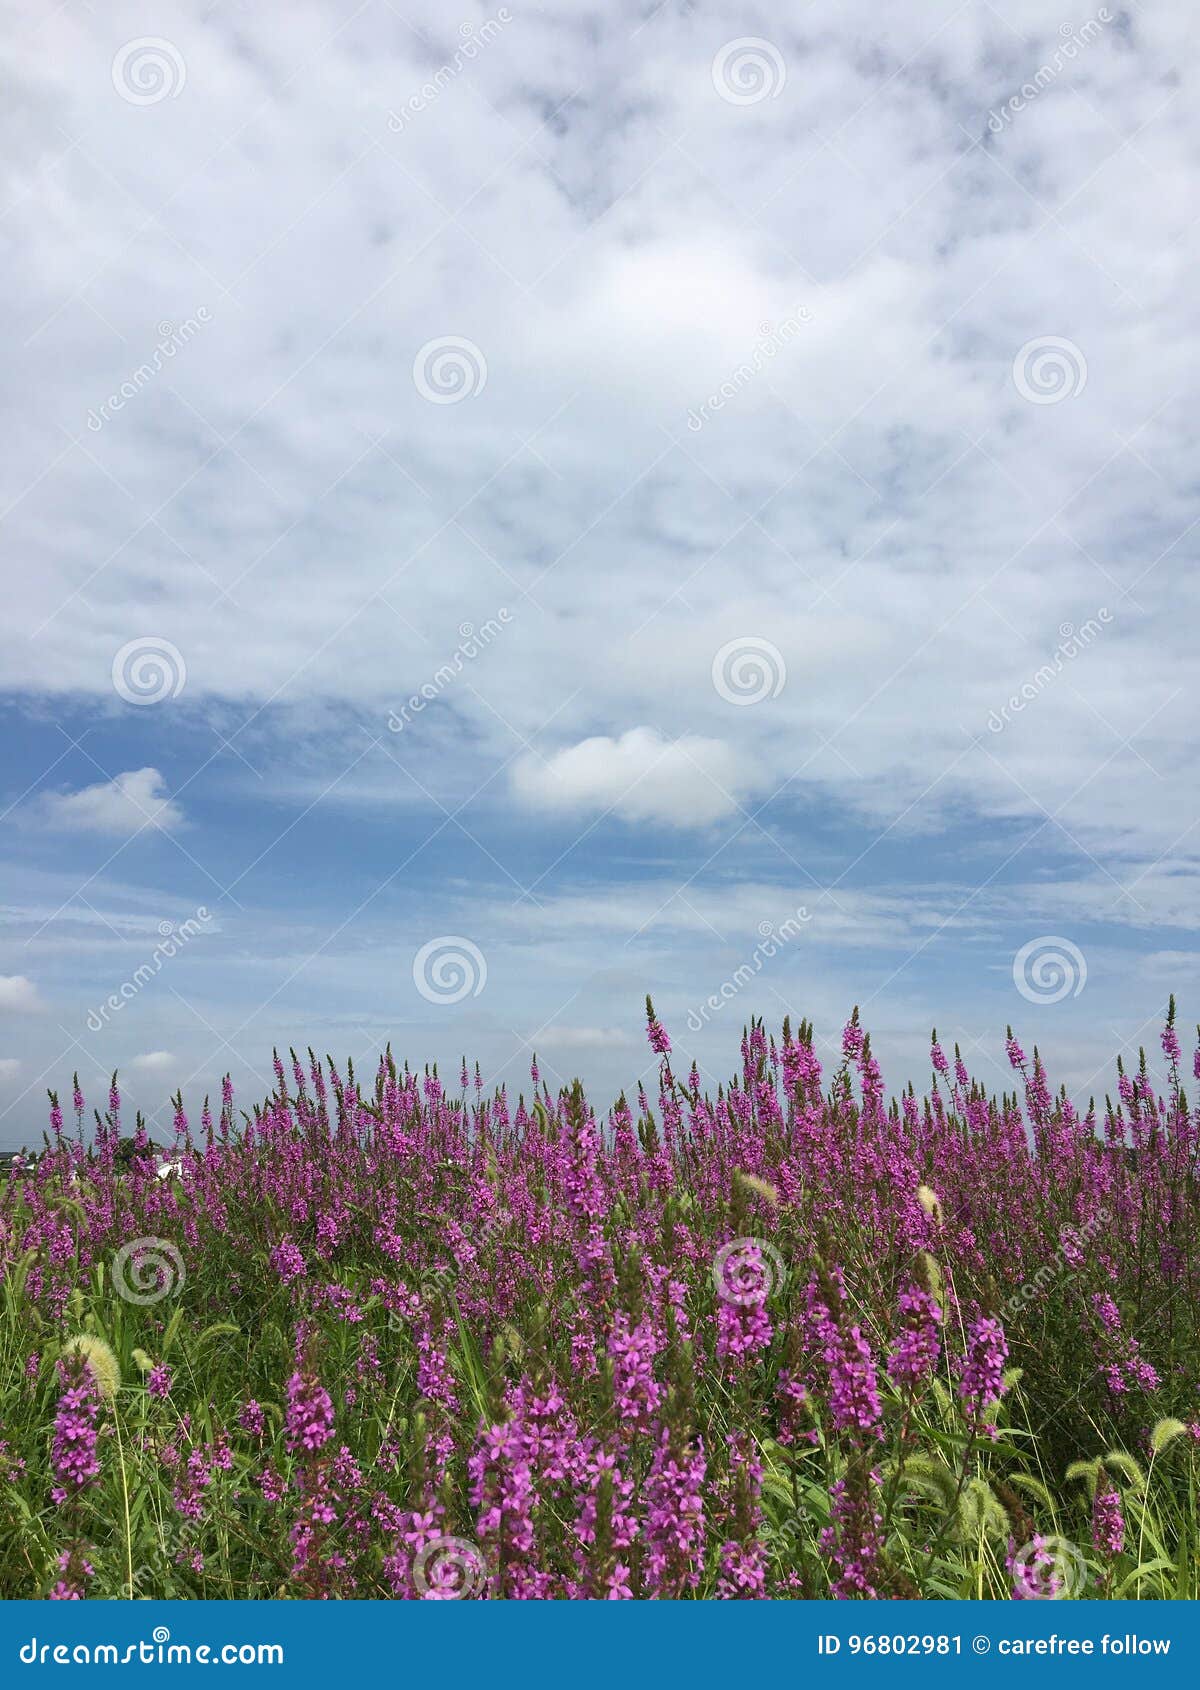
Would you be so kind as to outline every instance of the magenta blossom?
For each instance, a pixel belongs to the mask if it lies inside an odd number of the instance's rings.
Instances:
[[[313,1451],[321,1449],[333,1435],[334,1425],[333,1405],[329,1394],[316,1378],[297,1370],[288,1381],[286,1419],[289,1450],[294,1453],[298,1450]]]

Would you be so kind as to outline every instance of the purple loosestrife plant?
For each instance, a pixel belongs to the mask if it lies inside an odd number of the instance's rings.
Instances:
[[[49,1594],[55,1600],[81,1599],[95,1570],[84,1551],[82,1496],[102,1476],[98,1452],[98,1421],[104,1400],[95,1374],[82,1352],[70,1352],[57,1364],[61,1387],[54,1423],[50,1465],[54,1480],[50,1499],[59,1506],[70,1545],[58,1555],[58,1576]]]
[[[967,1346],[958,1387],[964,1410],[973,1429],[982,1427],[990,1436],[995,1436],[995,1428],[984,1423],[985,1412],[1000,1401],[1004,1391],[1004,1373],[1009,1351],[1002,1323],[991,1317],[982,1317],[971,1323],[967,1333]]]
[[[1125,1543],[1125,1521],[1120,1494],[1105,1476],[1101,1475],[1097,1485],[1092,1508],[1092,1543],[1098,1553],[1106,1559],[1112,1559],[1123,1551]]]
[[[116,1081],[91,1132],[77,1086],[72,1134],[52,1100],[48,1147],[0,1183],[0,1276],[13,1321],[8,1384],[0,1384],[0,1494],[21,1496],[15,1534],[0,1539],[18,1596],[117,1597],[148,1567],[135,1594],[620,1600],[938,1594],[949,1588],[1040,1597],[1075,1564],[1051,1531],[1073,1529],[1106,1570],[1102,1596],[1121,1586],[1125,1508],[1108,1480],[1094,1486],[1090,1520],[1059,1494],[1085,1426],[1117,1476],[1140,1470],[1166,1562],[1198,1595],[1191,1559],[1200,1366],[1200,1124],[1180,1078],[1193,1071],[1175,1016],[1095,1108],[1056,1089],[1043,1052],[1007,1041],[1016,1084],[991,1096],[952,1041],[934,1042],[931,1086],[889,1099],[867,1029],[852,1015],[824,1073],[813,1026],[747,1024],[728,1083],[709,1090],[648,1005],[652,1073],[611,1104],[536,1074],[522,1097],[456,1061],[453,1081],[385,1054],[371,1072],[285,1051],[274,1066],[275,1091],[242,1113],[226,1079],[216,1101],[172,1099],[178,1173],[160,1180],[144,1121],[123,1139]],[[121,1302],[118,1349],[144,1367],[145,1390],[107,1386],[62,1347],[72,1331],[103,1355],[118,1252],[166,1239],[188,1259],[187,1279],[148,1303]],[[1172,1575],[1142,1570],[1140,1594],[1165,1594]],[[1055,1493],[1053,1511],[1018,1481],[1040,1477]],[[20,1521],[41,1517],[51,1529],[50,1553]],[[1009,1365],[1022,1376],[998,1411]]]
[[[940,1327],[942,1312],[934,1296],[919,1287],[913,1286],[899,1295],[898,1304],[902,1325],[887,1365],[889,1376],[899,1385],[913,1392],[936,1371],[941,1352]]]

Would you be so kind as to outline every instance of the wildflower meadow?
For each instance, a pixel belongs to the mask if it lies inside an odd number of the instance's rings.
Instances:
[[[229,1085],[192,1120],[178,1099],[169,1147],[123,1117],[119,1081],[92,1116],[77,1084],[66,1111],[53,1093],[44,1152],[18,1159],[0,1192],[0,1594],[33,1598],[665,1599],[1194,1598],[1198,1593],[1197,1116],[1185,1093],[1173,1001],[1155,1058],[1116,1072],[1112,1095],[1081,1110],[1009,1031],[1013,1090],[992,1097],[933,1035],[929,1090],[891,1099],[856,1010],[843,1031],[839,1066],[824,1071],[809,1023],[744,1031],[737,1072],[715,1092],[674,1068],[668,1032],[646,1000],[659,1083],[597,1109],[577,1083],[552,1094],[533,1061],[527,1095],[487,1090],[465,1061],[453,1080],[384,1058],[369,1077],[313,1057],[275,1059],[275,1094],[243,1112]]]

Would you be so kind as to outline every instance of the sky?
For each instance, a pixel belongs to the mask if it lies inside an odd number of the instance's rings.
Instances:
[[[398,1058],[526,1086],[533,1051],[552,1087],[580,1074],[602,1104],[654,1071],[644,1035],[645,994],[710,1087],[734,1070],[744,1022],[810,1016],[831,1062],[855,1003],[892,1085],[926,1081],[931,1026],[989,1087],[1003,1086],[1006,1024],[1081,1098],[1113,1088],[1113,1058],[1152,1046],[1172,989],[1186,1029],[1200,1015],[1200,749],[1195,731],[1198,487],[1190,448],[1199,349],[1196,30],[1183,0],[1067,12],[1030,0],[819,0],[801,5],[304,3],[22,4],[5,6],[0,192],[5,360],[0,505],[5,635],[0,652],[0,1147],[39,1140],[49,1086],[102,1105],[109,1075],[164,1133],[177,1087],[192,1114],[228,1069],[245,1107],[271,1089],[271,1048],[308,1045],[369,1070],[389,1040]]]

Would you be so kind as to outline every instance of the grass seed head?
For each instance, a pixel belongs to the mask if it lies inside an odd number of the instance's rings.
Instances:
[[[68,1338],[63,1346],[61,1354],[64,1359],[72,1355],[82,1355],[93,1375],[102,1396],[109,1402],[114,1400],[122,1382],[120,1364],[111,1346],[103,1339],[91,1333],[81,1333]]]

